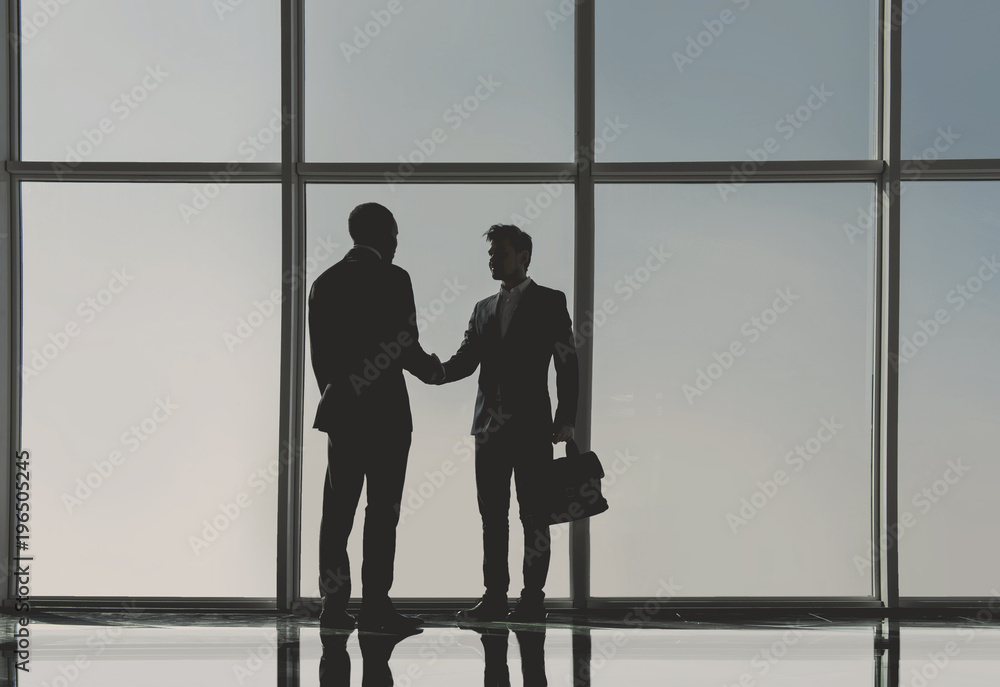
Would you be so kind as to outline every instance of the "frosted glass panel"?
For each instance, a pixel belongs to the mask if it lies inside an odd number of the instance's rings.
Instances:
[[[852,557],[867,554],[871,519],[872,238],[851,236],[842,226],[872,202],[873,187],[865,184],[748,185],[723,201],[715,185],[603,186],[597,187],[593,421],[592,448],[605,459],[608,511],[591,522],[593,595],[597,597],[871,595],[871,575],[858,574]]]
[[[1000,408],[1000,368],[996,356],[1000,340],[1000,206],[997,182],[929,183],[905,184],[902,203],[899,390],[899,519],[902,530],[898,538],[900,561],[900,594],[920,596],[993,596],[1000,587],[1000,552],[992,544],[1000,534],[991,490],[1000,478],[996,449],[1000,436],[997,419]]]
[[[275,596],[275,574],[280,338],[280,192],[276,186],[229,186],[192,225],[185,224],[178,210],[200,187],[184,184],[81,184],[29,183],[23,185],[23,388],[22,447],[32,452],[31,551],[38,561],[32,579],[32,594],[71,596]]]

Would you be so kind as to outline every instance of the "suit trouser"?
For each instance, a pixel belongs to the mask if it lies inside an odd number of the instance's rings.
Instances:
[[[363,539],[362,591],[363,607],[375,610],[390,605],[388,593],[392,584],[397,526],[408,454],[412,432],[382,432],[365,433],[341,432],[328,437],[328,469],[324,484],[323,509],[320,530],[320,589],[324,599],[324,608],[345,609],[351,595],[351,575],[347,547],[363,485],[367,480],[367,505],[365,511]]]
[[[524,556],[522,566],[524,585],[522,596],[541,595],[549,568],[551,539],[548,525],[538,526],[530,514],[544,510],[542,477],[545,465],[553,460],[551,436],[537,432],[528,432],[512,427],[504,427],[494,432],[485,432],[476,436],[476,481],[479,510],[482,518],[484,560],[483,564],[484,584],[487,594],[506,595],[510,584],[508,563],[509,521],[511,477],[513,473],[524,539]]]

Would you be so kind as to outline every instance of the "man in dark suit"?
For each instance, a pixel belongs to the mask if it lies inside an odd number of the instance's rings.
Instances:
[[[565,293],[535,283],[525,274],[531,258],[531,237],[514,225],[494,225],[484,233],[489,243],[489,265],[493,278],[501,282],[500,292],[477,302],[460,348],[444,365],[444,377],[436,383],[446,383],[468,377],[479,367],[478,390],[472,429],[476,439],[476,481],[478,502],[483,524],[484,574],[485,593],[474,608],[459,612],[460,619],[483,620],[539,621],[545,618],[543,589],[549,567],[551,542],[548,525],[533,516],[543,510],[542,474],[553,458],[553,444],[573,438],[579,391],[577,355]],[[514,478],[525,543],[523,566],[524,584],[516,608],[508,613],[507,593],[509,588],[508,549],[511,474]],[[554,421],[548,389],[549,360],[555,360],[558,402]]]
[[[320,585],[325,594],[320,626],[352,629],[355,619],[345,611],[352,589],[347,547],[363,483],[367,479],[367,504],[363,537],[362,604],[358,625],[362,630],[409,632],[423,620],[397,614],[388,595],[392,583],[396,533],[412,427],[408,395],[402,372],[404,368],[426,383],[435,382],[443,373],[438,358],[423,351],[419,343],[411,281],[405,270],[391,264],[397,245],[398,228],[391,211],[376,203],[364,203],[353,210],[347,223],[355,245],[344,257],[317,278],[310,291],[308,312],[312,365],[322,396],[312,427],[328,433],[328,468],[325,482],[320,537]]]

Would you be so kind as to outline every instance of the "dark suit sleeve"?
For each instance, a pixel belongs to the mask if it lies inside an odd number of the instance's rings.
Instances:
[[[416,323],[416,311],[412,285],[409,275],[404,271],[400,269],[399,292],[392,302],[400,304],[396,318],[397,326],[394,330],[397,336],[396,341],[401,347],[400,362],[403,368],[409,371],[424,383],[430,383],[430,378],[436,366],[434,359],[422,349],[418,339],[419,335]]]
[[[557,408],[555,414],[554,425],[557,429],[560,425],[575,425],[577,412],[579,392],[579,368],[571,320],[568,312],[565,294],[558,292],[559,298],[554,313],[556,319],[553,355],[556,373],[557,397]]]
[[[328,311],[328,301],[317,288],[315,282],[310,291],[308,302],[308,322],[310,342],[310,352],[312,365],[321,395],[334,376],[332,367],[337,358],[332,348],[333,339],[330,335],[331,331],[330,323],[331,317]]]
[[[482,354],[481,340],[476,328],[477,310],[475,307],[462,342],[457,352],[447,361],[443,363],[445,371],[445,383],[459,380],[469,376],[475,371],[481,362]]]

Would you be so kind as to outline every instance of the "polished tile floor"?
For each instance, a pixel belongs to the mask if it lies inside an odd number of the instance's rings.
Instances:
[[[551,618],[545,626],[488,625],[461,628],[446,616],[431,616],[421,633],[402,638],[383,635],[320,631],[316,620],[231,614],[206,616],[136,613],[121,614],[79,613],[45,615],[29,623],[28,671],[18,670],[14,619],[3,617],[3,683],[37,687],[127,686],[170,687],[409,685],[469,687],[473,685],[645,686],[678,684],[711,687],[758,687],[767,685],[933,687],[1000,685],[1000,626],[969,621],[888,623],[880,620],[831,621],[816,617],[763,621],[646,623],[642,626],[588,621],[587,627]]]

